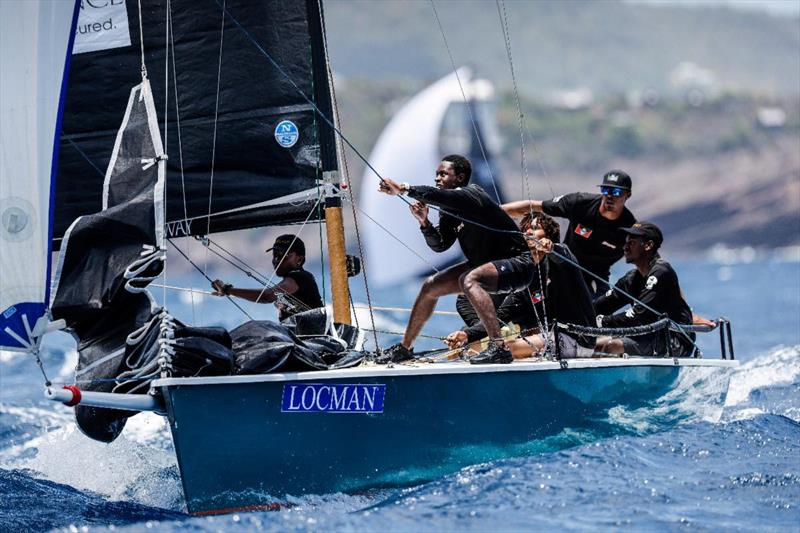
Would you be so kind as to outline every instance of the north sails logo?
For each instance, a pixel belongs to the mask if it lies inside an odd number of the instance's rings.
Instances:
[[[297,383],[284,385],[281,412],[321,412],[344,413],[382,413],[384,404],[385,384],[331,384],[333,385]]]

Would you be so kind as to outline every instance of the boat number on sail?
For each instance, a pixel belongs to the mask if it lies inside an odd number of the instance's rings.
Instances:
[[[281,412],[320,412],[343,413],[382,413],[384,404],[385,384],[316,384],[295,383],[284,385]]]
[[[275,133],[275,137],[279,145],[285,148],[289,148],[295,145],[299,138],[299,131],[296,125],[291,121],[287,120],[283,120],[276,126]]]

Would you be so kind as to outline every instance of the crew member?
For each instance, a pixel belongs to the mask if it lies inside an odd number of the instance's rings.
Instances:
[[[528,289],[509,294],[497,310],[498,319],[503,323],[512,322],[518,325],[523,331],[538,330],[535,334],[522,338],[505,341],[514,358],[526,358],[545,348],[544,331],[545,326],[552,331],[554,321],[593,327],[595,314],[590,293],[579,270],[569,261],[576,262],[575,258],[566,245],[560,243],[560,228],[558,223],[547,215],[541,213],[534,216],[529,213],[524,216],[520,225],[531,253],[535,271]],[[452,349],[475,341],[485,336],[486,332],[480,323],[469,324],[465,327],[448,335],[444,342]],[[595,338],[577,336],[575,341],[585,348],[594,349]],[[542,291],[541,282],[546,286]]]
[[[304,243],[299,237],[289,234],[285,234],[277,237],[272,247],[265,252],[272,252],[272,263],[276,274],[284,278],[274,286],[257,289],[236,288],[218,279],[211,283],[216,296],[234,296],[258,303],[275,303],[279,313],[279,320],[283,320],[299,312],[321,307],[323,304],[318,287],[313,274],[303,268],[305,261],[306,252]]]
[[[418,201],[410,207],[413,216],[417,219],[428,246],[438,253],[447,250],[457,239],[467,260],[426,279],[414,304],[402,341],[382,352],[376,360],[381,363],[403,361],[413,358],[413,345],[423,326],[432,313],[440,296],[464,292],[474,308],[492,340],[488,349],[472,358],[471,363],[509,363],[514,359],[500,338],[500,328],[489,292],[512,292],[527,287],[532,271],[531,257],[524,240],[515,223],[483,189],[469,182],[472,171],[470,161],[461,155],[447,155],[436,168],[435,186],[411,186],[384,179],[378,191],[392,195],[405,194]],[[428,204],[439,206],[441,210],[439,225],[435,226],[428,221]]]
[[[638,300],[633,301],[621,292],[610,289],[595,301],[597,327],[628,327],[644,325],[654,322],[665,316],[679,324],[693,324],[693,315],[682,294],[676,273],[669,263],[660,257],[658,250],[663,242],[663,234],[656,225],[648,222],[642,222],[621,230],[626,236],[624,247],[625,260],[636,267],[619,279],[615,286]],[[616,338],[602,337],[597,341],[597,351],[610,354],[657,355],[667,354],[664,332],[656,332],[641,336]],[[672,356],[690,355],[694,347],[694,334],[675,332],[669,335]],[[627,304],[632,304],[628,311],[613,314]],[[645,305],[656,312],[649,311]]]
[[[624,235],[617,230],[621,228],[630,227],[636,220],[634,216],[624,205],[631,196],[632,180],[628,174],[620,170],[611,170],[604,175],[599,194],[579,193],[571,193],[543,201],[525,200],[504,204],[503,208],[514,218],[519,218],[529,212],[543,212],[549,215],[569,219],[569,225],[565,238],[565,243],[575,255],[580,265],[605,281],[604,283],[589,275],[584,273],[584,278],[594,298],[607,290],[611,266],[623,256]]]

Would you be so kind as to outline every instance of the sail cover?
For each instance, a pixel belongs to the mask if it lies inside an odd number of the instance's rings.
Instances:
[[[337,170],[334,132],[314,109],[331,118],[331,99],[318,1],[250,0],[150,0],[141,3],[144,55],[156,108],[162,118],[166,109],[167,192],[166,211],[166,236],[194,235],[275,224],[295,223],[318,216],[317,185],[323,171]],[[63,124],[56,196],[54,238],[58,241],[75,218],[101,210],[103,174],[113,150],[121,110],[125,106],[129,88],[139,82],[141,58],[139,12],[135,0],[109,2],[83,2],[77,28],[81,44],[73,53]],[[171,19],[170,39],[166,30]]]
[[[36,346],[36,322],[44,316],[49,296],[49,236],[53,163],[58,157],[57,137],[65,73],[69,60],[75,19],[78,12],[78,2],[43,2],[24,0],[5,0],[0,3],[0,147],[0,349],[30,349]]]
[[[115,137],[113,153],[102,185],[102,211],[77,218],[65,234],[60,253],[53,288],[54,296],[51,309],[53,318],[64,320],[68,329],[77,337],[79,357],[76,376],[83,382],[83,390],[109,392],[114,386],[112,379],[129,370],[127,353],[137,347],[130,334],[148,323],[158,311],[145,288],[162,271],[164,257],[163,202],[165,159],[149,82],[144,80],[131,90],[121,127]],[[110,441],[119,434],[129,413],[77,406],[76,413],[77,424],[87,435],[102,441]]]

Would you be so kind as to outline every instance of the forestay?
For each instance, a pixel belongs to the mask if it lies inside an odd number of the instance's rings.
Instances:
[[[46,309],[49,299],[50,241],[49,234],[52,199],[53,162],[57,161],[59,144],[54,142],[59,132],[63,89],[73,38],[74,19],[78,11],[78,2],[39,2],[23,0],[5,0],[0,3],[0,153],[0,348],[28,350],[35,349],[46,322]]]

